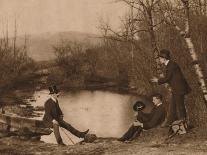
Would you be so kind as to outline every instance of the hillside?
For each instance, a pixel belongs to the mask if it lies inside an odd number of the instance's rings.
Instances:
[[[53,46],[58,44],[62,40],[67,41],[65,40],[70,41],[87,42],[87,44],[98,44],[100,41],[100,39],[96,37],[98,37],[98,35],[85,33],[70,31],[66,32],[56,32],[52,33],[48,32],[49,33],[44,33],[36,35],[30,35],[26,38],[28,38],[28,52],[29,56],[33,58],[34,60],[39,61],[50,60],[54,58],[53,47]],[[24,38],[25,37],[22,36],[18,37],[17,42],[18,46],[20,46],[24,44]]]

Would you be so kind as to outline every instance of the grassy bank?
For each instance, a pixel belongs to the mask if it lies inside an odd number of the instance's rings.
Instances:
[[[155,129],[148,131],[144,132],[139,138],[134,141],[130,143],[125,143],[119,142],[115,139],[111,138],[101,138],[97,139],[94,143],[86,143],[82,145],[78,144],[66,146],[62,147],[54,144],[49,144],[37,141],[29,140],[22,140],[18,138],[14,137],[10,138],[4,138],[0,139],[1,148],[0,149],[0,153],[6,155],[14,154],[17,155],[37,155],[35,154],[44,155],[57,155],[55,154],[64,155],[100,155],[104,154],[117,155],[123,154],[124,155],[142,154],[143,155],[147,154],[162,155],[170,154],[175,155],[185,154],[192,155],[203,155],[207,153],[206,145],[206,141],[205,137],[199,135],[194,133],[194,131],[185,135],[175,137],[167,142],[163,142],[163,140],[166,136],[167,130],[165,129]]]

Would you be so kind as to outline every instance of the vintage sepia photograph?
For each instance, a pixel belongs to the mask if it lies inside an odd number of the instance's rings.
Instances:
[[[207,18],[207,0],[0,0],[0,155],[207,155],[207,150]]]

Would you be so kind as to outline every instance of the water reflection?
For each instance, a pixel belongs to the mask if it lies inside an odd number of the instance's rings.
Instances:
[[[135,99],[135,97],[128,95],[123,95],[109,92],[99,91],[83,91],[76,93],[66,92],[61,94],[59,98],[59,103],[62,110],[64,114],[64,120],[68,122],[81,131],[85,130],[89,128],[91,133],[95,133],[99,137],[118,137],[125,132],[131,123],[133,119],[132,103]],[[34,93],[34,96],[37,102],[34,102],[34,106],[43,106],[48,97],[48,92],[45,90]],[[53,133],[49,136],[43,136],[42,139],[43,141],[52,143],[56,143]],[[60,130],[64,143],[71,144],[62,130]],[[77,143],[80,139],[73,136],[68,132],[66,133]],[[41,117],[37,119],[43,119]]]

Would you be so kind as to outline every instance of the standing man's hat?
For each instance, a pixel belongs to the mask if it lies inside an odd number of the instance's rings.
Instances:
[[[48,88],[50,92],[49,94],[58,94],[59,92],[59,91],[55,85],[53,86],[51,86]]]
[[[136,111],[142,111],[144,113],[151,113],[152,109],[155,107],[152,101],[146,96],[139,96],[136,100],[136,102],[133,107],[133,110]]]
[[[170,58],[170,51],[166,49],[162,49],[160,52],[160,54],[158,56],[169,60]]]

